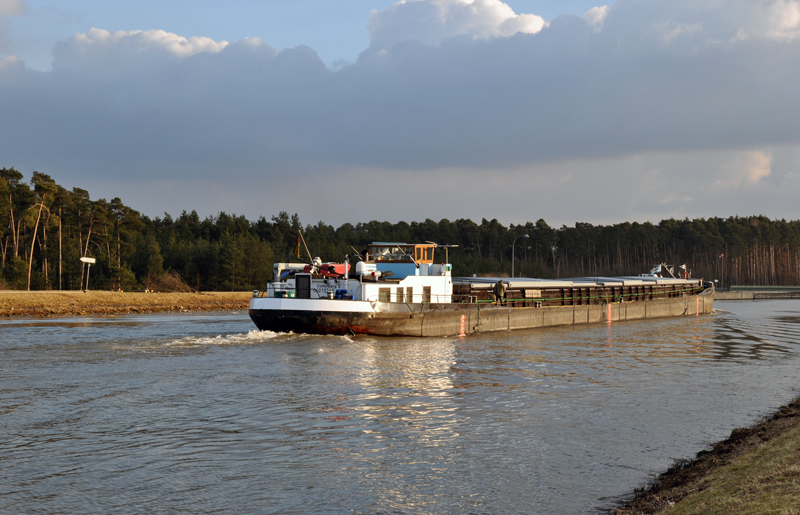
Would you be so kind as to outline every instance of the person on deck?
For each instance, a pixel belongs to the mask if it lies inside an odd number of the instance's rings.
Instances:
[[[494,286],[493,290],[494,290],[496,304],[500,304],[504,305],[505,303],[506,287],[505,283],[500,279]]]

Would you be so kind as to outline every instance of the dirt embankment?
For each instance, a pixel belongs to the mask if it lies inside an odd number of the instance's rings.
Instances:
[[[796,464],[800,449],[800,398],[789,405],[781,407],[774,415],[750,428],[733,430],[729,438],[716,444],[711,450],[699,452],[695,459],[678,463],[657,478],[653,485],[637,491],[635,498],[611,512],[616,515],[655,514],[673,510],[680,513],[785,513],[796,513],[800,511],[770,511],[776,505],[788,508],[795,503],[800,492],[800,485],[797,480],[798,472]]]
[[[113,292],[103,291],[37,291],[33,292],[21,291],[1,291],[0,296],[0,317],[32,316],[37,317],[80,315],[106,315],[140,313],[216,311],[246,309],[252,292],[174,293]]]

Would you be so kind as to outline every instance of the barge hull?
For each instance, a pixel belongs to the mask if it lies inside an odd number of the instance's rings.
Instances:
[[[366,334],[386,336],[415,336],[419,337],[442,336],[572,325],[686,316],[697,316],[711,313],[714,298],[713,289],[699,295],[651,300],[584,305],[544,307],[512,307],[483,304],[411,304],[375,303],[375,311],[360,313],[325,310],[255,309],[251,302],[250,317],[259,329],[272,331],[320,334]],[[333,300],[329,302],[348,302]]]

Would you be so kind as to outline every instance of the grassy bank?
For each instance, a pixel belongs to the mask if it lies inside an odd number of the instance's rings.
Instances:
[[[678,464],[660,476],[653,486],[638,493],[633,501],[612,513],[619,514],[701,514],[756,513],[793,514],[800,513],[800,415],[800,398],[788,406],[784,406],[770,418],[750,428],[734,430],[728,439],[718,443],[710,450],[699,453],[695,460]]]
[[[174,293],[154,293],[91,291],[87,292],[75,291],[1,291],[0,296],[0,317],[34,316],[38,317],[97,314],[104,315],[139,313],[213,311],[246,309],[252,292]]]

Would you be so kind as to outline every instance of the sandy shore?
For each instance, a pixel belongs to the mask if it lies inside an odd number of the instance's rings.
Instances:
[[[0,291],[0,317],[34,316],[38,317],[101,314],[106,315],[137,313],[180,312],[237,310],[247,308],[252,292],[169,293],[151,293],[92,291],[87,292],[75,291]]]

